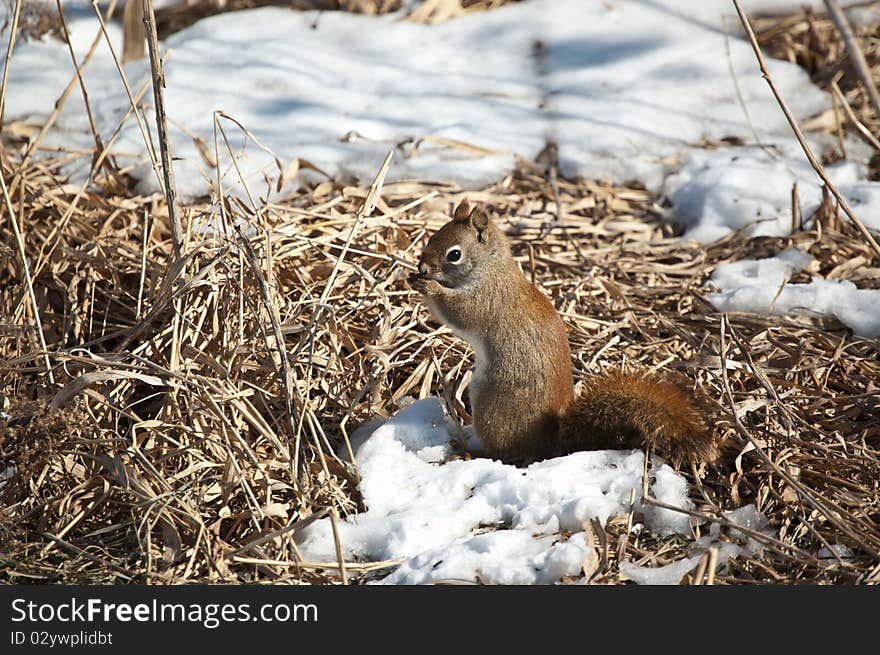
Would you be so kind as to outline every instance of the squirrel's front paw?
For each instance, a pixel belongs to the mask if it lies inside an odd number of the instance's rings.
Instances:
[[[413,273],[408,278],[409,286],[414,290],[424,295],[436,295],[440,293],[443,287],[433,279],[427,277],[420,273]]]

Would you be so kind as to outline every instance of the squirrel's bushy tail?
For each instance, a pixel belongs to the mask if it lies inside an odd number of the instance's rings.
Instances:
[[[706,427],[702,415],[691,398],[680,388],[662,377],[653,374],[613,371],[590,378],[562,420],[560,434],[565,450],[642,448],[650,445],[656,453],[672,461],[675,467],[686,461],[707,462],[717,459],[719,452],[718,444]]]

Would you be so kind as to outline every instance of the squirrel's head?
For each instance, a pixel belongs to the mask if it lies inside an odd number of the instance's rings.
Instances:
[[[444,287],[451,289],[461,288],[474,281],[484,268],[504,247],[504,237],[495,227],[482,207],[470,207],[465,199],[455,209],[452,220],[446,224],[430,238],[421,255],[417,273],[412,276],[416,279],[432,279]]]

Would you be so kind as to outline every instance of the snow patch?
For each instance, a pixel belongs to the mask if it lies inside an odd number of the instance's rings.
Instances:
[[[685,158],[679,170],[667,178],[664,189],[674,208],[675,216],[686,228],[685,237],[708,243],[724,236],[732,230],[748,228],[750,236],[782,236],[790,233],[792,225],[792,190],[795,182],[802,216],[807,226],[822,199],[818,178],[796,145],[784,143],[774,149],[749,146],[734,147],[710,150],[693,150]],[[873,229],[880,229],[880,185],[864,181],[866,168],[854,161],[843,161],[826,168],[826,173],[865,225]]]
[[[519,468],[486,458],[448,460],[454,452],[442,401],[432,398],[414,403],[371,433],[355,453],[361,478],[360,488],[367,511],[337,523],[344,557],[364,561],[404,560],[385,582],[420,583],[454,580],[498,584],[546,584],[580,572],[585,556],[584,523],[595,517],[604,524],[608,518],[630,512],[630,499],[635,497],[633,511],[645,514],[646,527],[662,534],[691,533],[688,517],[670,510],[644,512],[641,501],[644,454],[640,451],[602,451],[580,452]],[[310,561],[335,561],[337,557],[330,522],[324,518],[305,528],[297,537],[299,551]],[[664,464],[652,473],[651,494],[671,505],[691,508],[685,479]],[[573,534],[567,541],[560,536],[561,530]]]
[[[410,23],[399,15],[373,16],[266,8],[216,15],[166,39],[166,98],[178,191],[188,199],[207,193],[217,174],[206,161],[214,155],[214,110],[222,110],[239,121],[287,165],[300,158],[330,174],[370,181],[389,148],[398,152],[387,178],[447,179],[474,189],[499,179],[511,169],[517,156],[532,160],[551,136],[557,141],[563,174],[622,181],[639,180],[655,191],[663,188],[667,175],[685,161],[681,179],[670,186],[688,220],[703,221],[690,195],[709,195],[712,179],[729,172],[732,192],[748,187],[746,178],[764,181],[750,190],[752,200],[736,209],[713,197],[704,203],[711,236],[749,222],[771,220],[791,186],[773,161],[715,162],[713,172],[701,171],[706,163],[686,158],[703,143],[730,137],[753,143],[755,138],[737,98],[735,78],[761,141],[781,147],[794,142],[786,122],[761,77],[749,45],[738,36],[738,25],[728,0],[708,0],[698,3],[662,0],[609,3],[602,0],[529,0],[432,26]],[[6,112],[8,117],[46,118],[73,71],[66,45],[52,40],[18,45],[11,62]],[[105,143],[130,106],[105,43],[84,73],[96,121]],[[769,63],[775,81],[800,120],[830,107],[830,100],[798,66],[772,59]],[[253,194],[273,195],[271,181],[279,173],[272,158],[225,118],[222,123]],[[78,88],[73,92],[48,144],[84,148],[93,144]],[[129,119],[114,149],[123,164],[132,164],[143,191],[157,188],[138,125]],[[69,2],[69,26],[79,60],[99,29],[88,2]],[[220,134],[218,138],[224,189],[243,193]],[[124,68],[134,91],[148,80],[146,62],[133,62]],[[749,12],[779,7],[773,0],[744,2]],[[789,148],[781,155],[789,167],[798,168],[803,157]],[[859,194],[874,197],[874,185],[861,177]],[[119,51],[121,30],[110,24],[111,38]],[[84,177],[85,160],[75,172]],[[678,187],[696,183],[693,192]],[[458,146],[461,141],[483,151]]]
[[[753,503],[723,514],[733,525],[726,528],[729,541],[720,540],[722,528],[718,523],[712,524],[708,535],[699,538],[692,548],[697,554],[685,557],[669,564],[657,567],[641,566],[629,561],[620,563],[619,568],[621,573],[629,579],[641,585],[678,585],[684,576],[694,570],[709,549],[714,547],[717,551],[717,569],[726,564],[729,559],[742,555],[749,556],[760,554],[762,548],[761,543],[752,536],[734,526],[767,536],[771,534],[768,521],[757,509]]]
[[[787,284],[792,274],[808,268],[814,259],[806,253],[795,250],[787,250],[774,257],[759,259],[747,259],[732,263],[718,265],[709,282],[721,292],[707,294],[706,298],[718,311],[727,312],[737,311],[777,315],[834,316],[858,335],[870,338],[880,336],[880,289],[859,289],[852,281],[815,278],[807,284]]]
[[[427,551],[405,561],[391,574],[381,580],[381,584],[443,584],[468,583],[519,585],[552,584],[567,576],[575,576],[582,573],[582,565],[588,554],[583,533],[574,534],[568,541],[560,542],[553,536],[535,536],[521,530],[504,530],[474,536],[445,546]]]

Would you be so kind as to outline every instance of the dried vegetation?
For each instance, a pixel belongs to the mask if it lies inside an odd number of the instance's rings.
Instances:
[[[584,180],[568,181],[530,162],[492,187],[466,194],[448,183],[386,183],[371,214],[358,218],[370,189],[329,180],[302,189],[280,202],[254,204],[230,197],[183,208],[185,273],[179,285],[164,199],[136,194],[122,171],[102,165],[87,188],[65,183],[60,169],[72,154],[27,156],[34,132],[3,132],[2,174],[7,193],[0,218],[0,453],[0,580],[7,582],[172,583],[196,581],[334,583],[342,579],[340,562],[303,562],[292,539],[297,528],[319,516],[342,516],[360,510],[356,472],[346,465],[348,436],[362,422],[394,413],[405,398],[441,395],[463,419],[471,354],[463,343],[433,323],[404,280],[427,237],[460,198],[483,203],[510,233],[523,267],[552,298],[569,325],[577,377],[623,365],[680,371],[705,398],[727,452],[718,465],[688,473],[703,532],[727,510],[752,502],[770,519],[772,533],[760,555],[734,560],[714,577],[714,583],[867,583],[880,581],[880,367],[876,341],[856,337],[833,319],[718,314],[703,299],[706,282],[718,263],[800,247],[817,257],[820,274],[850,279],[861,287],[880,287],[880,270],[873,251],[828,201],[811,228],[784,238],[753,239],[739,233],[707,247],[675,238],[659,199],[642,189]],[[630,515],[593,528],[600,563],[592,579],[600,584],[621,582],[616,563],[624,559],[652,565],[668,563],[688,552],[689,539],[627,533]],[[345,561],[345,579],[355,582],[382,565]]]

